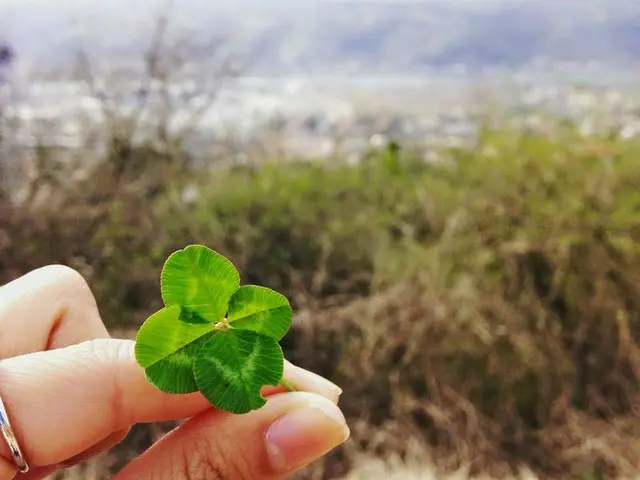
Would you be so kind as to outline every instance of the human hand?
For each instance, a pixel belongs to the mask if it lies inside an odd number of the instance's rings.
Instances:
[[[59,469],[82,462],[122,441],[133,424],[188,419],[115,475],[114,480],[137,479],[161,479],[272,480],[284,478],[315,460],[346,440],[350,433],[343,416],[337,405],[340,389],[325,379],[289,363],[285,363],[285,376],[305,392],[283,392],[282,388],[265,387],[268,400],[264,408],[239,416],[217,411],[200,394],[172,395],[161,392],[149,384],[133,355],[134,341],[112,339],[100,318],[94,298],[84,279],[73,270],[62,266],[49,266],[34,271],[0,288],[0,394],[15,434],[30,468],[29,473],[19,474],[7,443],[0,437],[0,480],[15,478],[41,479]]]

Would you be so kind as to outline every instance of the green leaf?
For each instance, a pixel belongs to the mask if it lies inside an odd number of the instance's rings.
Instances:
[[[229,301],[234,292],[240,287],[240,279],[238,271],[228,259],[208,248],[200,245],[191,245],[170,255],[165,263],[161,275],[161,291],[163,300],[166,306],[177,305],[184,307],[213,323],[221,320],[227,311]]]
[[[232,263],[221,255],[201,245],[191,245],[170,255],[161,272],[161,292],[165,307],[149,317],[138,331],[135,350],[136,361],[144,368],[148,382],[165,392],[183,394],[200,390],[213,406],[224,411],[240,414],[262,407],[266,401],[261,394],[262,387],[281,383],[290,390],[294,388],[283,379],[284,357],[278,342],[290,328],[292,320],[291,306],[285,296],[262,286],[240,286],[240,277]]]
[[[279,340],[285,335],[291,326],[292,320],[292,312],[289,302],[286,297],[268,288],[259,286],[243,286],[235,292],[230,301],[228,315],[227,317],[233,329],[251,330]]]
[[[137,361],[145,370],[148,380],[159,389],[169,393],[190,393],[198,390],[193,373],[193,361],[204,340],[213,334],[212,324],[192,312],[177,305],[173,305],[162,309],[149,317],[138,331],[135,348],[135,356]]]
[[[213,406],[221,410],[237,414],[243,414],[262,407],[267,402],[260,392],[264,385],[278,385],[282,377],[284,364],[282,351],[276,339],[248,330],[225,329],[209,337],[202,347],[194,363],[195,380],[200,390]]]

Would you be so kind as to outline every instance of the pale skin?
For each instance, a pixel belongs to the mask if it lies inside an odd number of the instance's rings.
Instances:
[[[124,438],[133,424],[185,419],[180,425],[114,476],[113,480],[246,480],[282,480],[327,453],[348,438],[349,430],[337,403],[341,390],[330,381],[286,362],[285,377],[301,391],[285,392],[280,388],[265,388],[266,406],[248,414],[239,416],[217,411],[198,393],[187,395],[170,395],[159,391],[149,384],[133,355],[133,341],[111,338],[99,314],[95,299],[83,277],[72,269],[61,266],[48,266],[31,272],[0,288],[0,393],[30,469],[27,474],[19,474],[4,439],[0,436],[0,479],[41,479],[62,468],[79,463],[112,447]]]

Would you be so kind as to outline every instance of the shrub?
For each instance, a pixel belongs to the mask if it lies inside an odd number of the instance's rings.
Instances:
[[[129,176],[115,178],[108,161],[98,162],[83,180],[50,190],[45,201],[0,208],[0,278],[5,281],[44,263],[61,262],[76,267],[88,278],[110,328],[133,328],[159,306],[158,275],[165,255],[191,242],[203,243],[231,258],[246,280],[285,292],[298,312],[293,333],[283,344],[288,358],[345,386],[342,404],[354,428],[354,440],[330,457],[325,478],[336,478],[353,448],[379,454],[406,453],[409,442],[419,441],[431,458],[447,468],[470,461],[476,471],[488,470],[497,476],[522,463],[549,477],[589,472],[596,462],[608,474],[629,475],[640,450],[633,408],[639,399],[640,353],[640,174],[635,157],[640,141],[612,137],[582,137],[570,126],[560,126],[550,135],[484,128],[474,148],[437,150],[437,163],[427,163],[396,147],[367,153],[356,165],[339,159],[279,162],[263,158],[253,165],[195,170],[177,157],[168,158],[150,148],[127,153],[136,163]]]

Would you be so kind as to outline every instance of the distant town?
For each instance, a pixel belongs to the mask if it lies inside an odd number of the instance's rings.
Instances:
[[[171,85],[168,91],[172,101],[170,124],[177,129],[192,120],[187,143],[193,153],[203,153],[224,139],[230,151],[243,155],[251,144],[262,138],[273,143],[278,138],[279,147],[291,154],[312,157],[326,155],[336,151],[347,154],[357,154],[370,145],[380,144],[392,138],[422,146],[438,144],[461,144],[474,138],[478,120],[484,116],[507,113],[525,128],[543,128],[545,113],[576,120],[581,131],[588,134],[602,128],[613,129],[627,137],[640,135],[640,85],[636,85],[634,71],[615,72],[586,65],[568,76],[566,66],[553,72],[534,69],[515,71],[486,71],[481,75],[471,76],[461,67],[428,75],[407,77],[298,77],[276,78],[240,77],[229,82],[212,97],[192,93],[188,81]],[[118,87],[118,99],[92,93],[83,82],[61,81],[39,81],[5,89],[2,102],[5,121],[14,126],[12,141],[17,148],[41,145],[64,149],[78,147],[92,130],[101,131],[105,102],[114,105],[124,116],[145,98],[145,110],[139,121],[150,128],[162,113],[153,89],[143,92],[135,82]],[[193,110],[198,110],[197,122],[193,122]]]

